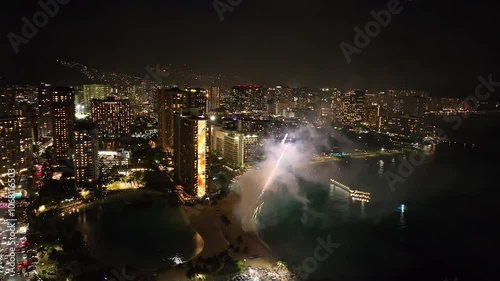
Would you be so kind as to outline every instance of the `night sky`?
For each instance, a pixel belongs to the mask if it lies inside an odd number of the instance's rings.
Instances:
[[[255,83],[274,85],[359,87],[376,89],[405,87],[428,90],[435,96],[467,96],[474,93],[478,75],[493,74],[493,80],[500,80],[498,29],[497,11],[492,7],[491,1],[437,1],[401,0],[404,7],[402,13],[392,16],[391,22],[358,54],[352,55],[352,62],[348,64],[339,47],[342,41],[354,45],[354,26],[364,28],[365,24],[373,19],[369,12],[387,8],[388,0],[272,0],[244,0],[230,12],[226,12],[221,23],[211,0],[70,0],[68,4],[60,6],[60,10],[28,43],[19,45],[19,53],[15,54],[6,35],[10,32],[21,34],[22,16],[32,18],[34,13],[42,8],[35,1],[15,0],[4,3],[0,13],[2,21],[1,53],[3,58],[0,66],[1,84],[17,82],[62,81],[84,78],[77,71],[70,71],[55,63],[56,59],[79,62],[94,68],[143,76],[147,65],[186,64],[199,73],[237,75]]]

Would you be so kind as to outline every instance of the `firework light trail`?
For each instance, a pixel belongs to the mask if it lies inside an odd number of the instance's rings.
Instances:
[[[282,150],[280,156],[277,161],[271,173],[258,198],[257,202],[259,202],[262,197],[269,186],[273,179],[277,169],[283,157],[285,152],[288,145],[289,144],[285,144],[288,134],[286,134],[281,142],[281,144]],[[252,216],[255,223],[256,225],[257,223],[257,218],[262,209],[264,202],[261,202],[255,209]]]
[[[274,175],[284,155],[285,151],[287,147],[287,143],[286,145],[285,142],[288,136],[286,133],[282,141],[281,142],[281,147],[283,148],[279,158],[274,167],[266,183],[263,188],[261,193],[259,197],[259,199],[262,197],[269,185],[274,177]]]

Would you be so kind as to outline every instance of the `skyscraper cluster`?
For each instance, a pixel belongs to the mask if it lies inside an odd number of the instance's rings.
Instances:
[[[228,89],[211,85],[207,89],[186,86],[152,89],[147,83],[132,87],[125,85],[114,87],[104,84],[87,84],[80,87],[54,87],[46,82],[35,86],[24,85],[5,88],[0,93],[0,128],[2,135],[0,139],[1,160],[0,173],[4,173],[9,166],[28,171],[33,147],[44,149],[52,144],[56,161],[72,163],[77,187],[85,187],[94,182],[99,176],[100,155],[113,163],[113,158],[123,146],[129,146],[133,138],[131,128],[140,129],[133,132],[136,137],[149,135],[151,148],[158,147],[172,160],[174,180],[193,196],[200,197],[205,196],[209,183],[209,153],[215,153],[224,159],[228,167],[237,168],[250,166],[258,161],[263,139],[268,138],[278,138],[302,124],[317,126],[328,124],[365,127],[378,131],[406,135],[425,135],[424,116],[430,113],[452,112],[463,109],[463,104],[457,99],[431,97],[427,92],[412,90],[391,90],[376,92],[363,89],[342,90],[337,88],[294,88],[281,85],[270,87],[255,84],[237,85]],[[149,128],[133,125],[133,117],[144,118],[145,122]],[[143,134],[140,130],[148,130],[152,134]],[[155,95],[140,95],[144,91]],[[128,153],[127,166],[131,160]]]

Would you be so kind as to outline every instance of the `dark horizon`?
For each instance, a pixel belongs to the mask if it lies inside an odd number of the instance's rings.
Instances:
[[[390,1],[353,1],[338,3],[327,1],[279,1],[271,3],[263,1],[243,1],[230,12],[224,12],[222,23],[211,1],[197,1],[189,3],[174,1],[150,1],[138,3],[128,0],[114,4],[91,1],[71,1],[59,7],[59,11],[26,43],[18,46],[19,51],[16,55],[7,35],[12,32],[21,36],[22,16],[32,20],[33,15],[41,9],[37,2],[7,3],[13,7],[4,9],[4,44],[0,47],[5,58],[0,68],[1,84],[52,82],[56,84],[85,83],[85,77],[77,72],[66,69],[56,63],[56,59],[78,62],[103,71],[145,76],[145,66],[166,65],[187,66],[201,74],[223,74],[227,76],[240,76],[245,82],[266,85],[288,85],[294,87],[326,87],[378,89],[401,88],[426,90],[433,96],[462,97],[473,95],[479,76],[492,75],[495,82],[498,71],[498,41],[490,35],[495,33],[494,13],[484,1],[464,4],[448,1],[401,1],[402,13],[392,15],[391,19],[360,53],[351,55],[352,62],[348,63],[339,46],[342,41],[354,46],[355,26],[362,28],[374,18],[369,12],[385,9]]]

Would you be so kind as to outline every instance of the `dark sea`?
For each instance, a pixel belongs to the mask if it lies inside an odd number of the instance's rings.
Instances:
[[[266,194],[265,201],[259,220],[259,232],[261,237],[289,267],[301,271],[302,280],[336,280],[340,281],[389,280],[442,281],[451,280],[500,280],[498,271],[500,231],[497,225],[499,221],[499,160],[500,114],[471,115],[455,130],[440,117],[432,121],[447,132],[450,142],[426,146],[416,162],[411,165],[411,155],[398,155],[364,159],[348,159],[329,163],[313,164],[300,174],[310,175],[300,180],[299,196],[308,199],[306,203],[284,187]],[[354,189],[371,192],[371,201],[367,203],[354,202],[341,190],[329,185],[331,178]],[[336,245],[327,252],[321,245],[328,241]],[[396,175],[399,180],[390,184],[387,175]],[[401,163],[410,163],[410,168],[401,169]]]
[[[186,260],[192,257],[196,247],[195,240],[196,233],[185,222],[178,208],[171,207],[156,194],[135,192],[126,192],[104,200],[88,208],[83,209],[79,212],[64,217],[67,223],[81,232],[93,255],[97,260],[107,265],[116,267],[129,266],[135,269],[148,270],[154,270],[169,265],[174,265],[176,260]]]

